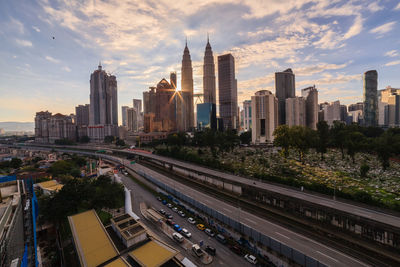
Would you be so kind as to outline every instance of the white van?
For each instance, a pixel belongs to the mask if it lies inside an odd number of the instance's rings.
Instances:
[[[192,249],[197,256],[200,257],[204,254],[204,253],[200,247],[199,245],[195,244],[193,246],[192,244]]]
[[[179,242],[183,242],[184,239],[182,235],[178,233],[175,232],[172,234],[174,239]]]

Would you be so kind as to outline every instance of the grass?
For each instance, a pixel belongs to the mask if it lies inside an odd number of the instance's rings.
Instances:
[[[113,216],[109,213],[102,210],[96,210],[96,212],[102,222],[105,226],[109,224],[112,217]]]

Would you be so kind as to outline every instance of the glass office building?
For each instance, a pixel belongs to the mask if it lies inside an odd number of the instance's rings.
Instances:
[[[201,104],[197,104],[197,129],[199,130],[203,130],[206,128],[216,129],[217,128],[216,117],[216,105],[213,103],[203,103]]]

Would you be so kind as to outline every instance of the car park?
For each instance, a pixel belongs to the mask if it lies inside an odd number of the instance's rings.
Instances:
[[[166,214],[165,210],[161,209],[159,211],[160,214],[165,215]]]
[[[226,239],[223,235],[219,234],[217,234],[216,237],[217,241],[218,241],[223,244],[226,244],[227,240]]]
[[[177,207],[175,207],[171,209],[175,212],[179,212],[178,211]]]
[[[201,249],[199,245],[195,244],[193,245],[192,246],[192,251],[199,257],[201,257],[204,253]]]
[[[213,256],[217,255],[216,254],[216,250],[215,248],[208,245],[207,245],[205,249],[206,252]]]
[[[168,208],[172,208],[174,206],[170,203],[168,203],[167,206]]]
[[[247,261],[255,265],[256,263],[257,265],[257,261],[256,257],[250,254],[246,254],[244,257]]]
[[[199,230],[203,231],[205,228],[206,227],[202,224],[197,224],[196,226]]]
[[[178,214],[182,217],[186,217],[185,213],[183,211],[179,211]]]
[[[189,217],[188,220],[189,223],[192,224],[196,224],[196,221],[191,217]]]
[[[203,231],[206,233],[206,234],[212,237],[216,236],[215,235],[215,234],[211,229],[207,228]]]
[[[184,239],[182,235],[178,233],[175,233],[175,231],[172,235],[175,240],[179,242],[183,242]]]
[[[173,229],[177,232],[181,232],[182,230],[182,228],[177,224],[176,223],[173,227]]]
[[[187,237],[188,238],[192,237],[191,236],[191,234],[187,229],[183,228],[181,232],[181,234]]]

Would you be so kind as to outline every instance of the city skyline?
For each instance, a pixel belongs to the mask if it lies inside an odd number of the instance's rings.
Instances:
[[[339,100],[343,103],[348,104],[362,101],[362,73],[375,68],[378,72],[378,90],[388,86],[399,87],[400,81],[398,74],[400,59],[396,37],[400,31],[396,18],[400,11],[400,4],[392,2],[373,1],[350,3],[343,1],[333,3],[308,1],[267,5],[233,1],[211,1],[200,3],[191,3],[191,7],[162,1],[155,7],[143,2],[136,7],[127,3],[66,4],[61,2],[51,4],[46,1],[24,3],[15,1],[1,3],[0,34],[3,45],[0,50],[3,59],[0,63],[2,81],[0,105],[0,121],[31,121],[37,111],[46,110],[55,113],[69,114],[74,112],[75,106],[89,102],[89,90],[88,77],[100,59],[104,68],[115,75],[118,81],[118,113],[121,106],[131,105],[132,98],[141,98],[143,92],[163,77],[167,78],[170,71],[178,71],[178,89],[180,85],[180,62],[186,34],[193,63],[194,92],[203,92],[202,76],[204,49],[209,31],[214,57],[230,52],[235,58],[238,87],[238,104],[249,98],[258,90],[269,90],[275,94],[274,73],[291,67],[296,77],[296,95],[300,95],[301,89],[315,84],[319,92],[319,102]],[[141,14],[132,26],[128,23],[132,13]],[[156,35],[160,38],[147,45],[151,35]],[[177,16],[170,17],[171,10],[176,11]],[[88,30],[83,30],[80,26],[83,22]],[[224,10],[224,16],[217,15]]]

